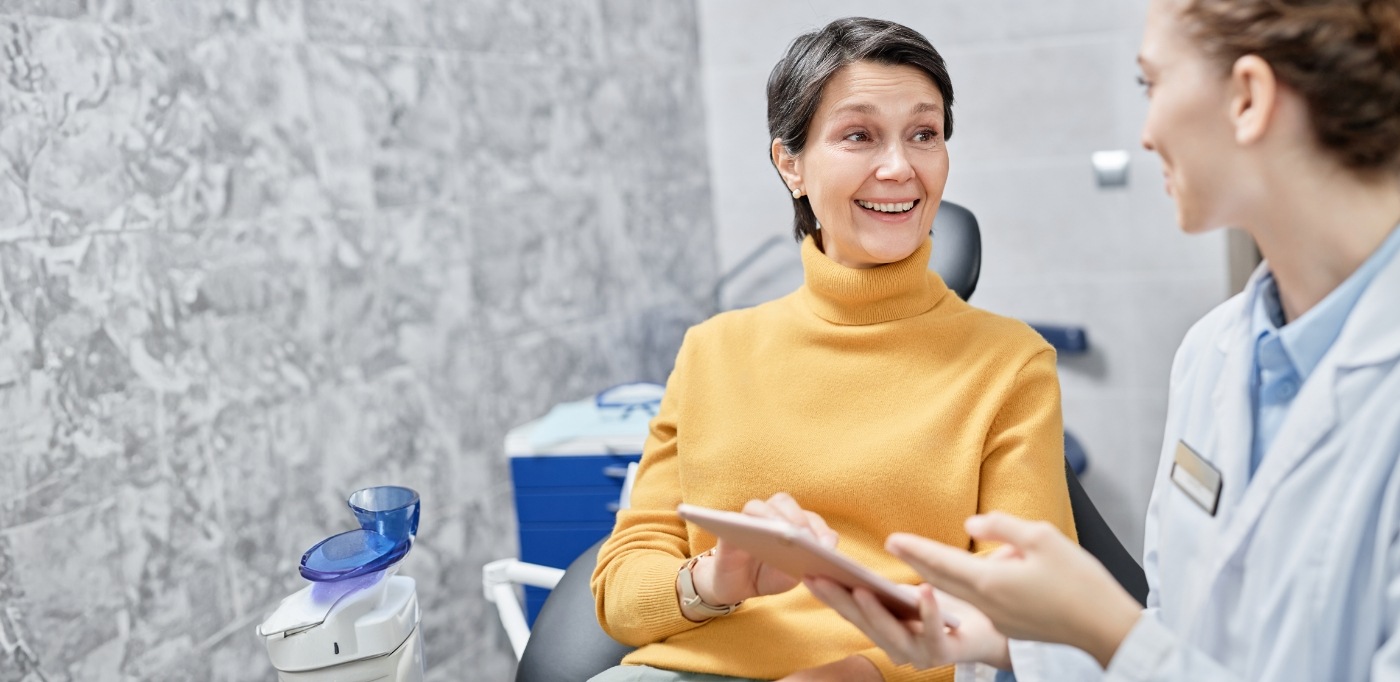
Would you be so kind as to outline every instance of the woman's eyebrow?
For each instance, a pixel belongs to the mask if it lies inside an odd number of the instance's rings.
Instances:
[[[837,115],[851,113],[873,115],[878,113],[878,108],[872,104],[860,102],[851,102],[836,107],[832,112],[833,115]]]
[[[929,102],[921,102],[913,107],[911,113],[914,114],[930,113],[943,114],[943,107],[935,103]]]
[[[880,113],[878,107],[868,103],[853,102],[837,106],[832,112],[832,116],[850,113],[873,115]],[[912,114],[932,113],[943,114],[943,108],[936,103],[930,102],[922,102],[915,105],[911,110]]]

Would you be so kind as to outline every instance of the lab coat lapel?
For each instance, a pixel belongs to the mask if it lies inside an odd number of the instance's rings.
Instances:
[[[1214,571],[1219,571],[1236,551],[1241,549],[1279,486],[1300,463],[1316,450],[1318,444],[1336,425],[1338,418],[1336,395],[1336,367],[1334,363],[1324,360],[1305,383],[1289,410],[1287,417],[1276,436],[1272,447],[1264,454],[1259,467],[1245,489],[1237,510],[1225,527],[1221,554],[1216,558]]]
[[[1215,347],[1222,356],[1212,395],[1212,412],[1207,418],[1211,435],[1207,442],[1198,444],[1187,441],[1187,446],[1205,448],[1197,452],[1211,461],[1221,472],[1223,481],[1217,513],[1219,524],[1226,524],[1235,514],[1249,480],[1249,463],[1253,437],[1253,413],[1250,393],[1254,356],[1254,341],[1251,337],[1252,302],[1267,270],[1267,264],[1261,264],[1252,275],[1241,297],[1242,305],[1234,320],[1219,333]]]
[[[1224,358],[1216,385],[1212,395],[1212,436],[1209,442],[1198,445],[1188,441],[1187,446],[1206,448],[1199,453],[1208,458],[1221,471],[1222,485],[1217,512],[1219,523],[1224,525],[1233,516],[1249,479],[1248,471],[1253,431],[1253,416],[1249,386],[1253,357],[1252,341],[1249,337],[1249,322],[1246,318],[1234,324],[1222,334]]]
[[[1197,558],[1203,563],[1212,562],[1208,572],[1196,574],[1195,582],[1201,589],[1187,590],[1181,623],[1195,623],[1210,599],[1211,589],[1223,564],[1214,565],[1213,561],[1225,551],[1222,541],[1231,518],[1235,514],[1247,481],[1253,422],[1249,388],[1253,359],[1253,344],[1250,338],[1249,305],[1244,305],[1234,320],[1218,332],[1215,350],[1219,355],[1215,367],[1217,371],[1208,413],[1198,415],[1200,421],[1183,429],[1182,440],[1221,471],[1222,485],[1214,523],[1210,526],[1217,536],[1213,539],[1201,542],[1201,546],[1212,548]],[[1247,303],[1263,268],[1253,276],[1243,298]]]
[[[1266,452],[1252,481],[1245,486],[1252,433],[1252,413],[1249,400],[1247,375],[1252,359],[1252,344],[1232,347],[1231,356],[1216,392],[1222,396],[1215,406],[1223,435],[1216,444],[1230,449],[1218,455],[1227,490],[1235,477],[1235,496],[1226,496],[1222,489],[1223,528],[1219,552],[1213,555],[1207,575],[1213,583],[1236,554],[1242,550],[1272,497],[1291,472],[1318,449],[1319,444],[1344,417],[1339,409],[1341,380],[1350,369],[1392,361],[1400,354],[1400,314],[1395,313],[1393,297],[1400,289],[1400,259],[1394,259],[1376,276],[1349,316],[1339,337],[1303,386],[1271,448]],[[1235,374],[1238,356],[1243,356],[1247,365],[1245,375]],[[1202,598],[1208,598],[1212,590],[1203,590]],[[1238,501],[1238,506],[1225,504],[1227,500]]]

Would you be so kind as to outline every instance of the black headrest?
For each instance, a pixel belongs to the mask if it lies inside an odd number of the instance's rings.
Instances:
[[[969,299],[976,287],[980,273],[981,255],[981,244],[980,231],[976,217],[966,208],[948,201],[942,201],[935,217],[931,232],[933,238],[930,268],[939,274],[946,284],[965,301]]]

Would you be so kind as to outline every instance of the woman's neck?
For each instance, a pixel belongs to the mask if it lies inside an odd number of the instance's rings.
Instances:
[[[1326,174],[1277,176],[1255,216],[1256,220],[1246,228],[1257,243],[1276,281],[1285,317],[1290,321],[1298,318],[1320,302],[1350,276],[1376,251],[1400,220],[1400,178],[1393,174],[1364,180],[1349,172],[1335,171]]]

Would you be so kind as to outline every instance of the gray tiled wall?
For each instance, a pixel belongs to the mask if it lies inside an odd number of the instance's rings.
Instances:
[[[514,662],[479,586],[481,564],[516,552],[502,437],[509,427],[610,384],[633,379],[664,380],[684,329],[707,315],[716,263],[693,3],[629,0],[0,0],[0,548],[0,681],[267,680],[274,678],[252,629],[280,598],[302,585],[295,568],[301,552],[323,536],[353,527],[343,497],[360,486],[397,482],[423,493],[422,535],[402,571],[420,581],[430,680],[507,680]]]

